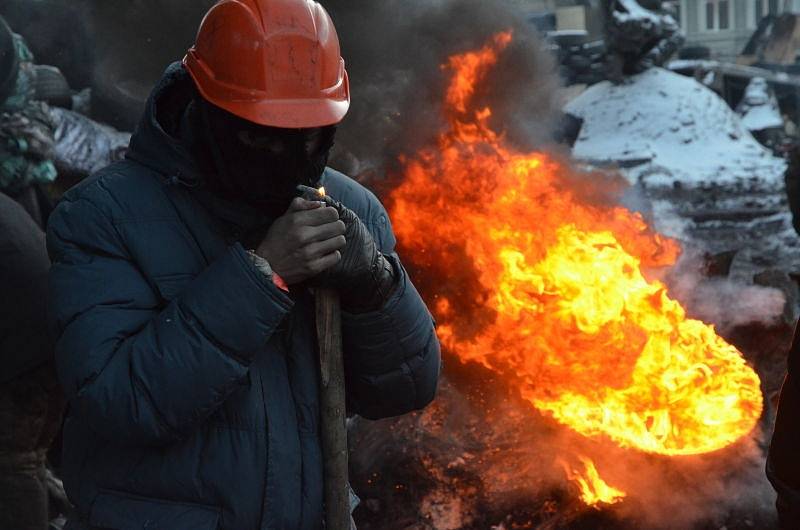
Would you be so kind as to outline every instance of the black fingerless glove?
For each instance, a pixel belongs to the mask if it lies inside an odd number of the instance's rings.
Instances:
[[[346,246],[341,252],[342,258],[336,265],[325,271],[313,280],[314,285],[336,289],[340,293],[343,309],[351,313],[363,313],[377,310],[384,306],[395,290],[398,276],[392,264],[378,249],[372,236],[365,225],[353,211],[329,196],[321,197],[313,188],[304,188],[304,197],[310,200],[324,201],[327,205],[337,209],[340,219],[345,225]]]

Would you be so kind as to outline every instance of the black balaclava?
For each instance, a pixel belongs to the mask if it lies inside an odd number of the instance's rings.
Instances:
[[[211,157],[206,157],[212,165],[207,184],[211,192],[231,201],[247,203],[271,217],[275,218],[283,214],[296,194],[295,189],[298,184],[316,187],[325,168],[330,150],[334,144],[335,126],[328,126],[314,129],[290,129],[262,126],[238,117],[199,98],[195,101],[200,115],[199,126],[204,130],[205,146]]]

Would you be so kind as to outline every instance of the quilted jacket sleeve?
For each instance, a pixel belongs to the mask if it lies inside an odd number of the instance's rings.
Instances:
[[[368,194],[373,203],[369,209],[374,215],[364,221],[382,252],[392,263],[399,276],[397,289],[391,299],[379,311],[363,314],[343,314],[343,336],[349,405],[352,411],[370,420],[399,415],[425,407],[435,396],[441,366],[440,347],[432,317],[401,263],[395,249],[395,238],[386,211],[373,195]]]
[[[128,255],[103,203],[81,197],[62,202],[51,217],[48,232],[48,248],[53,264],[50,275],[51,310],[57,339],[56,358],[60,379],[74,413],[83,417],[98,434],[121,444],[164,444],[181,437],[187,430],[212,413],[245,380],[253,354],[269,339],[278,323],[291,308],[291,300],[256,270],[242,247],[236,243],[190,283],[183,293],[163,308],[155,292]]]

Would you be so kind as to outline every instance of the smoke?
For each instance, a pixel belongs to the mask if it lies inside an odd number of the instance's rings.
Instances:
[[[660,233],[683,243],[683,251],[677,263],[665,271],[651,271],[650,277],[660,279],[668,285],[670,295],[681,303],[690,317],[715,325],[716,329],[724,336],[740,327],[755,324],[768,328],[780,323],[783,316],[793,321],[791,300],[787,300],[787,292],[797,288],[789,278],[774,287],[752,284],[752,270],[748,274],[734,273],[737,251],[714,253],[707,252],[704,242],[692,236],[693,221],[675,211],[674,203],[664,199],[654,200],[647,198],[637,185],[626,190],[622,203],[630,209],[641,212],[651,225]]]
[[[784,314],[786,303],[786,295],[778,288],[744,284],[739,280],[721,276],[708,276],[708,268],[714,266],[713,261],[731,259],[725,256],[706,256],[695,250],[687,250],[670,273],[667,281],[670,287],[670,293],[682,302],[692,316],[705,322],[713,323],[723,335],[738,327],[753,324],[760,324],[767,327],[777,324]]]
[[[641,193],[638,187],[631,187],[625,193],[622,203],[627,207],[642,214],[659,233],[682,242],[683,250],[678,262],[667,270],[647,271],[650,278],[660,280],[667,284],[671,297],[679,301],[690,317],[712,324],[724,337],[739,327],[755,324],[768,328],[780,323],[782,318],[793,320],[791,301],[787,299],[787,292],[796,288],[789,278],[775,286],[754,285],[749,274],[732,274],[737,256],[736,251],[713,254],[705,250],[704,242],[691,236],[693,225],[691,220],[678,214],[672,204],[664,200],[651,201]]]
[[[333,164],[352,175],[383,175],[402,154],[428,142],[440,124],[439,110],[444,78],[440,66],[450,54],[481,46],[492,33],[511,28],[515,33],[515,42],[505,54],[489,91],[481,98],[494,106],[496,128],[507,131],[510,141],[528,146],[546,138],[554,118],[556,77],[550,75],[553,65],[548,55],[539,50],[536,33],[526,21],[526,11],[508,2],[482,2],[478,0],[333,0],[322,2],[334,18],[351,81],[353,100],[350,114],[342,125]],[[34,2],[26,0],[0,0],[0,11],[16,31],[23,34],[40,61],[60,67],[75,88],[93,86],[96,104],[95,116],[128,131],[135,126],[150,88],[170,62],[180,60],[193,41],[200,19],[214,0],[187,2],[176,0],[89,0]],[[71,26],[75,31],[62,31]]]
[[[361,179],[381,178],[394,169],[400,156],[412,154],[424,145],[429,145],[443,124],[441,110],[446,74],[441,67],[449,55],[481,47],[496,33],[509,29],[514,30],[514,42],[504,53],[484,91],[476,96],[481,104],[491,105],[493,112],[493,127],[507,134],[511,143],[528,148],[548,140],[556,115],[556,90],[558,83],[551,58],[541,49],[538,36],[526,19],[525,11],[510,2],[487,2],[480,0],[323,0],[336,25],[351,81],[352,103],[350,112],[340,127],[332,163],[334,167]]]
[[[0,11],[14,30],[25,37],[38,62],[59,67],[74,88],[91,87],[93,92],[92,107],[93,117],[123,130],[132,130],[138,122],[146,97],[169,63],[181,59],[193,41],[202,16],[215,0],[198,0],[191,2],[179,0],[53,0],[38,2],[27,0],[0,0]]]

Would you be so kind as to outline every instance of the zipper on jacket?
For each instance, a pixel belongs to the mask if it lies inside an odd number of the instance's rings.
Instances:
[[[264,471],[264,483],[260,523],[259,528],[266,529],[265,520],[267,516],[269,507],[267,501],[269,494],[268,490],[269,486],[270,458],[269,428],[267,412],[267,402],[263,379],[260,369],[258,372],[258,380],[260,389],[261,403],[263,408],[264,430],[264,436],[266,448],[266,454],[265,459],[266,463],[266,467]],[[252,365],[249,372],[252,372],[253,367]]]

